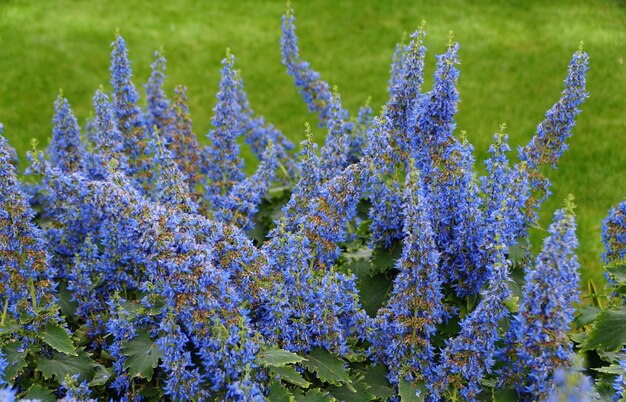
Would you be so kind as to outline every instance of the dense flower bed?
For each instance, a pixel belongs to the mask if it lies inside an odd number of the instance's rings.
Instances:
[[[396,49],[389,82],[389,98],[378,116],[365,104],[354,117],[342,106],[340,96],[299,56],[292,9],[283,16],[282,58],[301,95],[328,135],[319,150],[308,129],[300,153],[284,135],[251,109],[232,53],[225,57],[207,146],[201,145],[193,130],[184,86],[177,87],[171,100],[164,91],[165,58],[157,53],[141,107],[122,36],[112,42],[111,95],[100,88],[93,97],[94,116],[80,129],[67,100],[60,95],[55,104],[54,128],[47,152],[31,151],[28,183],[19,182],[10,145],[0,139],[0,386],[6,386],[0,398],[103,400],[372,400],[591,400],[609,395],[619,400],[624,386],[626,327],[620,294],[626,289],[626,202],[610,213],[603,227],[610,284],[606,292],[590,288],[591,301],[575,313],[580,297],[574,205],[571,197],[555,213],[538,256],[531,255],[527,229],[537,225],[537,210],[550,194],[546,168],[556,165],[565,148],[585,93],[588,56],[581,48],[572,56],[561,97],[546,114],[531,142],[518,150],[518,160],[511,163],[505,126],[495,133],[484,175],[477,174],[472,147],[463,134],[456,135],[458,44],[452,41],[438,58],[431,91],[422,90],[425,54],[424,25]],[[254,174],[246,176],[239,147],[249,146],[260,162]],[[583,374],[575,351],[597,369]],[[606,340],[607,330],[619,334]]]

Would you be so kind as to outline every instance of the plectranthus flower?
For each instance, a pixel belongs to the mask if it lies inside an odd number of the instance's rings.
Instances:
[[[130,173],[130,169],[128,165],[128,158],[124,151],[124,138],[122,134],[118,129],[117,122],[107,96],[102,90],[97,90],[93,100],[95,114],[93,122],[94,130],[90,152],[88,156],[88,177],[95,179],[102,179],[107,177],[111,161],[114,160],[117,168],[126,173]]]
[[[79,382],[79,375],[75,375],[74,377],[67,375],[65,379],[61,385],[61,390],[66,394],[59,402],[91,402],[95,400],[90,397],[92,392],[89,388],[87,380],[83,380],[82,382]]]
[[[110,343],[107,347],[107,352],[114,358],[113,365],[113,370],[116,375],[115,379],[110,385],[111,388],[115,389],[123,401],[129,401],[131,396],[127,394],[130,390],[132,380],[125,366],[127,356],[123,354],[122,346],[123,342],[128,341],[135,337],[137,333],[137,329],[131,315],[124,309],[123,305],[126,301],[117,294],[111,294],[106,303],[109,310],[109,316],[106,325],[106,330],[112,339]]]
[[[169,126],[164,129],[163,135],[167,142],[167,147],[171,151],[176,162],[180,170],[185,176],[189,186],[189,192],[196,201],[199,199],[198,189],[201,179],[200,173],[202,162],[202,155],[200,146],[196,135],[193,131],[191,118],[189,109],[187,104],[186,87],[180,85],[175,88],[175,93],[170,113],[172,118]]]
[[[572,346],[566,334],[573,320],[574,308],[573,303],[578,301],[579,264],[575,251],[578,244],[575,232],[576,226],[571,197],[567,200],[565,208],[555,211],[553,222],[547,231],[551,234],[544,242],[541,253],[537,257],[535,266],[526,268],[524,289],[520,308],[511,324],[507,337],[507,355],[510,361],[506,381],[513,383],[521,397],[532,399],[545,396],[553,387],[553,374],[556,369],[569,366],[572,358]]]
[[[166,313],[166,318],[161,321],[159,329],[161,335],[156,342],[163,353],[161,365],[176,375],[169,375],[164,381],[163,388],[166,394],[175,400],[183,400],[199,393],[202,382],[202,378],[199,368],[194,366],[192,359],[191,352],[187,347],[189,339],[177,322],[173,312]]]
[[[306,122],[306,138],[301,144],[303,148],[298,155],[298,160],[296,167],[299,179],[293,187],[291,192],[291,196],[289,200],[282,209],[285,219],[285,225],[288,230],[295,230],[299,223],[303,218],[307,211],[308,202],[317,194],[323,181],[321,166],[321,162],[317,153],[317,145],[313,140],[312,134],[309,124]]]
[[[425,35],[425,24],[423,21],[421,26],[417,31],[412,34],[410,43],[407,46],[404,51],[402,67],[400,71],[400,78],[393,92],[394,96],[387,105],[387,110],[392,120],[397,131],[393,138],[399,152],[404,155],[412,155],[416,150],[411,147],[415,135],[416,113],[422,97],[421,90],[421,86],[423,82],[423,74],[426,49],[423,43]],[[409,157],[405,156],[403,157],[405,164]]]
[[[603,260],[605,263],[626,258],[626,200],[624,200],[616,206],[611,208],[608,215],[604,220],[602,224],[602,240],[605,247],[605,251],[602,255]]]
[[[546,402],[589,402],[601,400],[593,388],[593,382],[591,378],[584,374],[579,372],[581,369],[572,368],[568,369],[558,368],[554,374],[554,379],[555,387],[547,394]]]
[[[80,129],[77,121],[70,107],[69,101],[59,94],[55,102],[55,114],[53,120],[54,128],[53,126],[52,138],[48,150],[51,162],[65,172],[69,172],[78,170],[82,168],[84,153],[80,135]]]
[[[424,176],[425,180],[435,174],[438,167],[446,160],[442,152],[452,142],[456,140],[452,134],[456,126],[454,118],[459,100],[459,96],[456,86],[459,76],[459,72],[456,66],[458,62],[458,45],[451,40],[446,53],[438,55],[433,88],[430,92],[421,97],[417,112],[415,116],[416,120],[412,146],[415,151],[417,166]]]
[[[129,158],[129,162],[133,173],[137,173],[143,168],[142,163],[146,154],[145,149],[147,145],[146,138],[146,126],[143,120],[141,111],[138,105],[139,94],[131,80],[132,72],[125,42],[120,34],[112,44],[111,64],[110,68],[111,76],[111,82],[113,89],[113,109],[119,129],[124,139],[123,148],[124,152]]]
[[[400,271],[394,280],[392,293],[388,302],[378,313],[373,323],[374,331],[370,353],[390,369],[389,378],[396,386],[401,378],[413,382],[422,382],[429,388],[436,380],[435,349],[431,341],[436,332],[436,326],[441,323],[447,315],[442,292],[443,278],[439,271],[439,253],[436,248],[430,220],[432,216],[430,202],[424,190],[424,185],[416,171],[411,171],[407,176],[403,199],[404,211],[404,233],[402,255],[395,267]]]
[[[494,210],[501,208],[501,199],[506,200],[502,220],[489,222],[488,224],[501,226],[500,232],[504,235],[504,243],[510,246],[518,238],[525,235],[525,215],[524,210],[527,200],[530,195],[528,178],[526,174],[520,174],[519,170],[512,168],[506,155],[510,150],[508,143],[508,137],[504,132],[506,126],[502,125],[499,133],[494,136],[494,142],[489,149],[490,157],[485,160],[487,175],[480,178],[481,190],[485,197],[484,206],[486,216],[490,216]]]
[[[8,387],[5,388],[1,389],[0,390],[0,401],[5,402],[14,402],[17,393],[17,389],[12,389]]]
[[[4,378],[5,378],[5,371],[9,364],[5,357],[5,356],[0,350],[0,386],[4,386],[7,384]]]
[[[388,247],[393,241],[402,237],[402,192],[399,184],[395,177],[388,177],[395,173],[395,166],[400,162],[400,158],[393,148],[393,142],[390,135],[393,131],[393,125],[386,106],[380,116],[374,119],[372,129],[368,131],[368,144],[365,155],[371,162],[369,167],[370,173],[368,192],[371,205],[368,215],[371,221],[370,226],[371,233],[370,246],[374,247],[378,244]]]
[[[623,399],[625,395],[626,383],[625,379],[626,373],[626,348],[618,355],[618,363],[622,371],[621,374],[617,375],[613,383],[613,388],[615,392],[613,398],[613,402],[617,402]]]
[[[147,105],[147,113],[146,120],[149,128],[156,127],[161,131],[170,124],[171,113],[170,102],[163,89],[163,82],[165,79],[166,58],[157,50],[154,54],[155,60],[152,65],[152,71],[148,82],[145,86]]]
[[[361,309],[354,276],[341,274],[335,270],[316,270],[312,268],[313,255],[311,241],[301,233],[290,233],[282,220],[270,235],[270,239],[263,246],[263,251],[267,258],[267,262],[264,266],[262,276],[268,279],[268,284],[261,289],[260,302],[256,321],[260,331],[267,340],[293,352],[308,352],[314,347],[323,347],[340,355],[349,352],[349,340],[365,336],[367,318],[366,313]]]
[[[365,104],[361,107],[359,109],[357,117],[352,126],[352,135],[350,141],[347,163],[350,164],[358,162],[364,154],[367,143],[368,130],[369,130],[373,123],[373,112],[370,106],[371,98],[368,98]]]
[[[568,147],[567,141],[575,124],[575,118],[580,112],[579,107],[588,96],[586,89],[586,72],[588,68],[588,55],[582,49],[582,43],[580,49],[575,52],[569,66],[568,74],[565,80],[565,87],[559,100],[551,109],[546,112],[546,117],[539,125],[535,135],[525,147],[518,149],[520,160],[526,163],[531,184],[534,191],[528,202],[528,219],[532,221],[537,220],[537,210],[543,201],[550,195],[548,179],[540,173],[539,168],[546,165],[551,165],[554,169],[559,159]]]
[[[5,147],[6,141],[0,133],[0,298],[3,308],[2,321],[4,322],[8,314],[16,319],[30,316],[46,322],[48,317],[36,313],[41,309],[45,310],[51,308],[54,302],[53,294],[56,286],[54,280],[56,272],[49,266],[44,237],[40,229],[33,223],[34,213],[29,204],[20,184],[17,179],[14,166],[10,162],[10,157]]]
[[[274,150],[277,159],[286,173],[285,179],[293,178],[296,174],[294,157],[289,152],[295,148],[295,145],[289,140],[275,127],[271,124],[266,122],[263,116],[256,116],[249,103],[244,87],[243,79],[239,76],[239,82],[237,87],[238,99],[241,109],[241,123],[243,127],[243,131],[244,141],[250,146],[252,151],[258,159],[262,161],[267,147],[270,142],[273,144]]]
[[[402,64],[391,95],[380,116],[368,134],[368,143],[366,153],[374,161],[372,179],[370,187],[370,199],[372,206],[369,215],[372,222],[370,226],[372,233],[371,241],[373,245],[381,243],[386,247],[396,240],[401,238],[402,221],[398,214],[402,209],[401,200],[402,194],[397,185],[393,184],[396,175],[408,168],[408,161],[416,152],[425,152],[425,150],[412,148],[417,135],[415,126],[417,109],[424,97],[421,93],[421,85],[423,81],[423,69],[426,50],[423,44],[425,33],[423,26],[412,35],[412,41],[403,49]]]
[[[498,350],[496,344],[500,339],[498,332],[499,322],[508,315],[504,303],[511,295],[508,285],[510,263],[504,255],[506,250],[502,244],[494,244],[493,246],[498,257],[491,267],[492,277],[486,289],[481,294],[481,300],[476,308],[461,320],[461,330],[457,336],[446,341],[446,346],[441,353],[440,363],[436,369],[440,377],[437,381],[431,395],[432,400],[438,400],[446,389],[451,386],[458,390],[463,399],[474,401],[482,390],[482,381],[492,370]]]
[[[401,80],[401,76],[402,70],[404,63],[406,40],[407,35],[405,31],[402,36],[401,41],[396,44],[395,50],[392,58],[392,62],[390,68],[390,77],[388,83],[388,92],[391,98],[395,95],[395,92],[399,87]]]
[[[227,56],[222,62],[221,80],[212,122],[214,129],[209,131],[207,138],[211,141],[211,145],[206,149],[206,160],[203,169],[206,175],[205,194],[209,207],[215,209],[219,209],[224,195],[237,183],[245,178],[243,171],[243,161],[239,155],[239,146],[236,139],[242,134],[242,128],[240,120],[241,108],[237,98],[237,88],[238,84],[234,68],[235,57],[228,51]]]
[[[441,161],[432,177],[430,192],[433,200],[433,219],[438,247],[442,250],[441,263],[442,274],[450,280],[458,295],[463,296],[478,293],[489,278],[489,265],[481,256],[481,246],[486,247],[496,239],[484,235],[484,220],[478,188],[473,175],[473,148],[464,136],[461,140],[452,139],[448,145],[444,147],[441,153]],[[501,237],[498,241],[508,246],[499,228],[491,228],[492,233],[498,233]],[[503,214],[497,204],[499,216]]]
[[[108,271],[102,271],[107,280],[103,282],[112,298],[116,291],[139,291],[163,296],[167,310],[174,314],[189,340],[186,345],[197,358],[196,362],[201,368],[201,387],[192,394],[180,395],[180,399],[205,399],[215,397],[229,397],[239,392],[231,384],[239,384],[244,395],[241,399],[256,399],[261,389],[261,385],[247,380],[256,367],[254,362],[259,348],[241,296],[234,283],[244,283],[240,276],[254,277],[258,274],[245,268],[263,266],[252,261],[244,244],[240,242],[235,253],[230,247],[218,247],[217,241],[229,243],[230,233],[199,215],[190,214],[149,201],[128,183],[128,178],[118,172],[112,172],[108,181],[83,181],[77,173],[59,179],[57,170],[51,168],[45,174],[51,176],[49,191],[64,195],[81,194],[67,201],[72,205],[86,204],[93,208],[94,220],[99,223],[92,232],[101,249],[99,258]],[[126,312],[111,304],[110,310],[115,313],[120,324],[107,327],[116,342],[130,339],[125,321]],[[121,366],[116,369],[121,374],[112,386],[125,394],[130,381]],[[167,376],[174,376],[180,373],[176,367],[161,366]],[[114,342],[110,348],[109,354],[119,353]],[[141,301],[150,307],[150,298]]]
[[[487,251],[483,262],[487,273],[488,284],[480,293],[481,299],[476,308],[461,319],[461,330],[455,337],[446,341],[446,346],[442,351],[437,370],[439,376],[431,391],[431,399],[438,400],[449,387],[457,389],[465,400],[475,400],[481,391],[481,381],[492,371],[496,357],[502,354],[496,344],[500,339],[499,329],[500,321],[507,316],[506,301],[512,294],[508,286],[510,262],[507,257],[508,248],[504,242],[505,234],[502,226],[493,224],[502,220],[507,207],[507,194],[500,194],[486,218],[484,231],[480,232],[486,242],[480,249]]]
[[[310,239],[316,261],[316,267],[324,269],[330,267],[340,253],[339,244],[347,239],[347,225],[355,218],[357,206],[364,192],[367,181],[366,160],[363,164],[355,164],[351,165],[338,175],[322,185],[315,197],[308,201],[308,210],[301,220],[301,232]]]
[[[216,219],[220,219],[224,222],[233,224],[245,231],[251,229],[254,225],[253,219],[257,212],[263,197],[267,192],[276,175],[276,171],[278,164],[275,150],[272,143],[269,143],[263,158],[256,171],[253,175],[236,184],[229,192],[225,199],[221,210],[216,213]]]
[[[295,18],[294,11],[289,3],[286,12],[282,17],[282,33],[281,40],[282,62],[287,68],[288,74],[293,77],[296,86],[300,89],[300,93],[308,106],[309,111],[319,113],[320,127],[327,126],[329,118],[331,120],[332,110],[331,112],[333,95],[329,84],[323,80],[318,72],[311,69],[309,63],[300,59],[298,44],[298,39],[295,33]],[[347,120],[348,115],[346,110],[343,110],[343,117]]]
[[[327,122],[328,130],[324,145],[321,149],[321,158],[323,174],[325,179],[330,179],[335,176],[347,166],[348,157],[350,146],[350,136],[345,129],[345,123],[343,119],[343,111],[341,105],[341,99],[339,94],[336,90],[331,101],[330,108],[330,115]]]
[[[153,187],[151,194],[152,198],[161,203],[169,207],[178,208],[184,212],[193,213],[197,212],[198,206],[190,196],[189,191],[189,186],[183,173],[176,164],[171,153],[166,147],[164,140],[160,137],[158,132],[150,134],[152,137],[149,144],[149,149],[155,166],[154,170]]]

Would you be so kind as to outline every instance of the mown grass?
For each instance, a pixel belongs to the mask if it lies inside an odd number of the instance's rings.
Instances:
[[[600,225],[609,207],[626,196],[626,106],[626,65],[626,3],[617,0],[553,1],[444,1],[432,0],[406,1],[316,0],[294,2],[302,56],[311,62],[327,81],[339,87],[345,105],[354,112],[370,95],[376,109],[385,101],[389,62],[396,43],[405,31],[411,33],[424,18],[428,24],[428,76],[432,74],[436,53],[444,50],[450,29],[460,43],[461,75],[459,86],[462,99],[458,116],[458,129],[466,130],[481,162],[499,125],[506,122],[513,147],[529,141],[546,110],[559,98],[569,59],[582,40],[592,59],[587,83],[591,96],[584,105],[569,149],[556,171],[548,172],[554,193],[543,209],[541,224],[546,227],[553,212],[569,192],[576,196],[584,278],[602,279]],[[284,1],[165,1],[113,0],[97,2],[61,0],[55,2],[0,0],[0,119],[5,125],[5,134],[23,156],[32,137],[46,145],[50,134],[53,101],[61,87],[81,120],[90,115],[93,90],[108,82],[109,45],[118,27],[128,43],[138,87],[147,79],[153,51],[161,46],[169,59],[167,89],[181,82],[187,85],[196,131],[202,138],[209,128],[219,76],[219,64],[228,46],[237,57],[253,107],[298,142],[302,137],[304,122],[317,120],[306,109],[279,59],[280,16],[284,8]],[[543,236],[538,230],[534,238]]]

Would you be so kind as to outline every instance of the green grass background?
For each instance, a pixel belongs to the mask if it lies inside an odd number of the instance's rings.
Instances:
[[[476,150],[478,162],[483,160],[494,133],[502,122],[506,123],[513,148],[529,141],[545,112],[558,99],[570,57],[582,40],[592,60],[587,84],[591,96],[584,105],[574,135],[557,171],[548,172],[554,194],[543,208],[541,224],[546,228],[552,213],[570,192],[576,197],[584,277],[602,278],[600,227],[607,210],[626,196],[626,65],[626,2],[613,0],[551,1],[508,0],[496,1],[382,0],[294,1],[301,55],[330,83],[339,87],[345,105],[353,112],[371,95],[375,111],[385,102],[389,65],[395,45],[405,31],[411,33],[424,18],[427,22],[427,90],[430,85],[436,53],[444,51],[450,29],[460,44],[461,74],[459,86],[462,101],[458,115],[458,128],[466,131]],[[50,134],[54,100],[61,87],[82,122],[91,112],[91,97],[100,84],[108,85],[109,46],[118,27],[129,46],[136,83],[140,88],[148,76],[153,50],[163,47],[168,59],[168,91],[181,82],[187,85],[195,131],[202,137],[208,131],[219,77],[219,64],[228,46],[236,56],[254,109],[265,116],[298,143],[302,137],[304,121],[316,122],[316,116],[309,115],[279,59],[280,18],[285,2],[252,0],[222,1],[163,0],[47,1],[0,0],[0,119],[5,125],[5,135],[23,156],[32,137],[46,145]],[[534,235],[537,241],[545,234],[538,231]]]

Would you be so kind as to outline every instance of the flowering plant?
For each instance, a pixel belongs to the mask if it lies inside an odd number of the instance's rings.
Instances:
[[[617,296],[610,305],[582,309],[575,315],[579,283],[574,205],[571,197],[555,213],[539,255],[532,256],[527,229],[537,224],[537,211],[550,192],[545,168],[558,164],[584,99],[588,56],[581,48],[572,56],[561,97],[547,113],[530,142],[518,150],[518,162],[511,162],[504,124],[494,138],[484,175],[476,173],[473,149],[464,134],[456,135],[458,44],[452,40],[437,60],[433,89],[422,90],[426,49],[424,24],[396,50],[389,79],[389,98],[378,116],[365,104],[354,117],[342,106],[340,93],[299,57],[293,10],[283,15],[282,58],[300,93],[328,136],[319,150],[308,130],[300,152],[294,155],[294,146],[277,128],[252,111],[234,55],[226,52],[208,144],[202,146],[193,129],[184,86],[177,87],[171,100],[163,89],[165,58],[157,52],[142,108],[122,36],[112,42],[111,95],[99,88],[93,97],[94,115],[81,130],[68,101],[60,95],[55,104],[54,128],[47,152],[31,151],[29,172],[36,184],[19,182],[8,143],[0,140],[0,304],[0,385],[6,385],[3,397],[45,400],[266,400],[557,400],[570,394],[591,400],[611,386],[619,398],[624,386],[624,337],[605,340],[604,329],[625,324]],[[621,204],[604,223],[612,295],[624,290],[624,266],[617,263],[626,253],[624,209]],[[588,377],[576,374],[575,347],[611,362],[593,388]],[[247,177],[239,148],[248,145],[259,161],[256,171]]]

